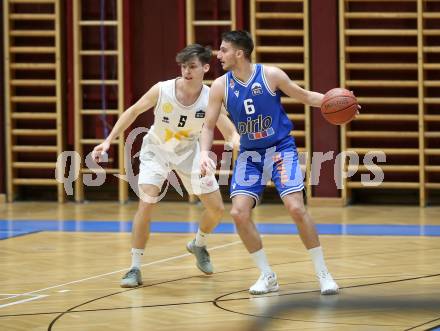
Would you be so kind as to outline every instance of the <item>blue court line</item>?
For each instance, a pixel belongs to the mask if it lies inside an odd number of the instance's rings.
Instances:
[[[75,232],[131,232],[132,223],[125,221],[99,221],[89,220],[85,221],[67,220],[62,221],[54,220],[8,220],[2,219],[0,222],[0,240],[42,231]],[[349,235],[372,236],[440,236],[440,225],[396,225],[374,224],[317,224],[318,234],[327,235]],[[198,222],[177,222],[153,221],[151,224],[151,232],[160,233],[193,233],[197,231],[198,227]],[[261,234],[298,234],[296,226],[292,223],[284,224],[257,223],[257,227]],[[220,223],[214,231],[214,233],[224,233],[226,234],[237,233],[235,225],[231,223]]]

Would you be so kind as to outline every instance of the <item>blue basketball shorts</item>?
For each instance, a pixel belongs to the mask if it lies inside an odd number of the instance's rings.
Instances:
[[[303,178],[298,155],[293,139],[289,136],[288,139],[284,139],[276,145],[267,149],[241,150],[235,163],[230,189],[230,198],[239,195],[246,195],[255,199],[257,204],[268,182],[272,180],[281,198],[290,193],[302,191],[304,189]]]

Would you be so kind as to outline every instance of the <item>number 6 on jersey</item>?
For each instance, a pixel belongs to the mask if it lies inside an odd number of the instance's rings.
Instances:
[[[250,115],[255,113],[255,109],[253,104],[253,100],[251,99],[245,99],[244,102],[245,111],[247,115]]]

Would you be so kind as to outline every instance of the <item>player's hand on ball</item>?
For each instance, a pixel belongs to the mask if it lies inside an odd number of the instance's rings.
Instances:
[[[321,112],[324,118],[330,123],[336,125],[343,125],[348,123],[354,119],[359,110],[358,102],[353,92],[343,88],[333,88],[325,93],[321,105]]]
[[[360,114],[360,111],[362,107],[360,107],[362,106],[358,104],[357,107],[356,116]],[[354,92],[352,91],[350,91],[353,95],[354,97]]]
[[[211,175],[215,173],[216,165],[215,161],[210,157],[210,154],[215,155],[214,153],[207,151],[202,151],[200,157],[200,164],[201,176],[203,177],[209,175]]]

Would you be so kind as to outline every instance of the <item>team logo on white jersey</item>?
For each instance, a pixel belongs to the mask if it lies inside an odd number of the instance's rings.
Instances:
[[[163,104],[162,109],[165,113],[171,113],[173,111],[173,107],[171,103],[167,102]]]
[[[258,82],[254,82],[256,83],[253,83],[251,88],[252,92],[253,97],[254,96],[263,94],[262,86]]]
[[[195,118],[204,118],[205,116],[205,111],[203,110],[198,110],[195,114]]]
[[[167,123],[169,123],[169,118],[165,116],[162,118],[162,122]]]

